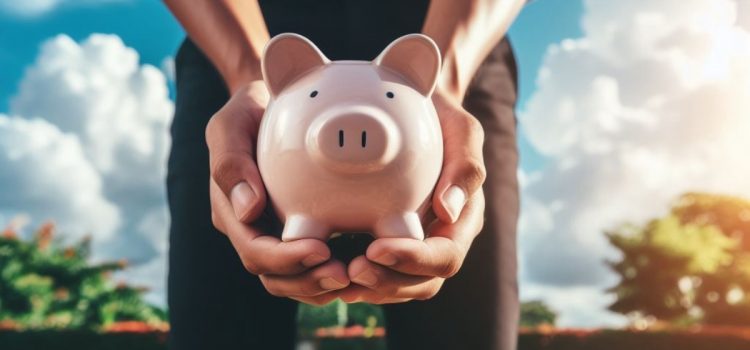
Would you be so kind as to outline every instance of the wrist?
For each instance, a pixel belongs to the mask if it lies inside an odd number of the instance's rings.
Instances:
[[[468,72],[465,71],[468,67],[465,61],[469,40],[468,34],[469,24],[468,19],[470,15],[465,13],[461,15],[453,14],[449,15],[445,14],[445,18],[439,16],[439,12],[432,15],[438,16],[440,20],[427,21],[422,32],[432,38],[440,49],[441,57],[442,61],[440,73],[438,77],[437,87],[452,98],[461,102],[468,85],[466,77]],[[469,8],[463,8],[461,9],[470,12],[474,10]]]
[[[468,45],[470,44],[465,36],[465,32],[461,30],[451,31],[450,35],[442,37],[436,41],[441,51],[442,64],[437,84],[438,88],[455,100],[461,102],[468,87],[472,74],[470,56],[466,55]]]
[[[261,54],[252,45],[241,45],[229,52],[225,52],[223,57],[217,67],[227,86],[231,95],[235,94],[242,88],[254,81],[263,81],[261,70]]]
[[[230,93],[230,96],[235,94],[241,89],[249,86],[253,86],[258,85],[259,81],[263,86],[263,81],[262,76],[260,73],[260,69],[246,69],[235,70],[234,72],[225,74],[225,82]]]
[[[447,53],[443,58],[441,71],[438,77],[437,87],[436,90],[439,91],[451,99],[460,102],[462,101],[468,84],[463,77],[461,70],[461,66],[458,61],[457,57],[453,54]]]

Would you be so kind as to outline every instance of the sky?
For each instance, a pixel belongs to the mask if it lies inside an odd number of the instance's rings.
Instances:
[[[602,232],[627,222],[641,223],[666,211],[671,201],[684,191],[699,190],[750,196],[750,165],[744,158],[750,143],[750,68],[750,3],[743,0],[537,0],[527,5],[509,32],[520,68],[519,147],[521,154],[522,214],[519,225],[520,292],[523,300],[542,299],[559,313],[562,327],[622,326],[628,320],[605,310],[612,297],[603,291],[618,281],[603,261],[618,257],[606,243]],[[94,259],[129,259],[131,268],[115,277],[150,287],[149,301],[164,305],[168,221],[164,187],[165,163],[169,148],[168,130],[173,111],[173,58],[185,33],[159,0],[30,0],[26,1],[0,0],[0,227],[15,225],[29,231],[45,220],[54,218],[64,239],[74,240],[90,233],[94,239]]]

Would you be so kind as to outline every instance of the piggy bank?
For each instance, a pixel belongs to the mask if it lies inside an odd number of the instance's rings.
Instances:
[[[430,205],[432,192],[441,171],[443,152],[441,128],[431,99],[441,62],[439,50],[431,39],[421,34],[406,35],[394,41],[373,61],[330,61],[311,41],[299,35],[286,33],[273,37],[265,48],[262,59],[262,71],[271,99],[261,122],[258,138],[257,159],[260,172],[273,206],[284,223],[282,240],[287,241],[305,238],[327,239],[334,232],[370,232],[376,237],[397,237],[424,238],[421,218]]]

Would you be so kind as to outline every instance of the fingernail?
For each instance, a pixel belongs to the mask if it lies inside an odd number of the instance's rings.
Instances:
[[[375,285],[377,282],[377,277],[368,269],[355,276],[352,280],[353,282],[367,287],[371,287]]]
[[[231,199],[231,203],[238,220],[242,220],[243,217],[257,197],[257,196],[248,183],[243,181],[234,186],[230,194]]]
[[[328,260],[326,257],[318,254],[311,254],[304,259],[302,260],[302,264],[307,267],[311,267],[316,266]]]
[[[464,191],[459,187],[455,185],[451,185],[443,194],[442,199],[443,204],[447,210],[451,219],[451,223],[454,223],[458,218],[466,202],[466,195]]]
[[[331,277],[328,277],[324,278],[319,281],[319,285],[325,290],[329,290],[340,289],[346,287],[346,284],[338,281],[335,279]]]
[[[392,254],[390,253],[386,253],[372,260],[375,262],[382,265],[387,266],[392,266],[396,264],[397,262],[397,258]]]

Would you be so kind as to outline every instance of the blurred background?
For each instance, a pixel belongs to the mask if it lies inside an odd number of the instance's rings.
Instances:
[[[674,333],[696,345],[695,335],[738,342],[738,348],[750,348],[750,343],[750,267],[750,79],[750,0],[536,0],[525,8],[509,33],[520,65],[519,144],[521,155],[522,214],[519,231],[520,289],[523,305],[521,348],[582,348],[581,342],[615,342],[609,338]],[[0,231],[0,329],[0,341],[25,341],[19,330],[39,332],[62,329],[147,332],[158,349],[168,328],[165,295],[168,215],[165,198],[165,165],[170,143],[168,131],[173,111],[174,55],[185,34],[161,2],[144,0],[0,0]],[[310,339],[313,348],[321,338],[382,337],[382,316],[375,306],[334,304],[324,309],[304,308],[300,313],[301,339]]]

